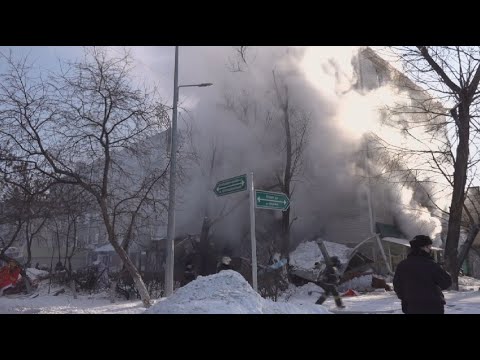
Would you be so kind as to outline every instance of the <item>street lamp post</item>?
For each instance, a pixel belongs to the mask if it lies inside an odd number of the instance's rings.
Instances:
[[[174,273],[174,249],[175,227],[175,193],[176,171],[177,134],[177,111],[179,88],[184,87],[204,87],[211,86],[211,83],[206,83],[186,85],[178,85],[178,46],[175,46],[175,59],[174,82],[174,91],[172,115],[171,134],[170,176],[169,183],[169,199],[168,216],[167,239],[166,247],[167,253],[165,275],[165,296],[169,296],[173,293]]]

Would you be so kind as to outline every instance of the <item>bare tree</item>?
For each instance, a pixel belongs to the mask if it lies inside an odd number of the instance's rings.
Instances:
[[[468,187],[465,195],[466,197],[464,207],[465,214],[462,218],[462,227],[468,230],[468,236],[466,240],[459,250],[458,262],[460,268],[468,255],[470,249],[473,249],[480,258],[480,250],[472,246],[480,230],[480,192],[478,187]]]
[[[30,292],[30,280],[25,270],[31,266],[31,247],[34,240],[39,240],[38,236],[45,224],[45,221],[48,216],[48,211],[43,208],[44,202],[39,201],[41,196],[37,193],[30,192],[27,188],[14,186],[10,180],[6,180],[3,185],[3,193],[1,198],[2,210],[0,213],[0,225],[3,231],[0,235],[0,239],[3,245],[0,251],[0,259],[6,261],[14,260],[21,269],[21,274],[26,280],[27,291]],[[19,263],[17,259],[12,259],[6,255],[7,251],[14,245],[18,245],[19,249],[27,248],[27,260],[23,263]]]
[[[95,207],[95,201],[90,194],[80,187],[62,184],[59,184],[52,187],[49,197],[51,206],[51,214],[48,225],[51,233],[55,235],[57,245],[59,262],[63,260],[63,265],[67,271],[67,273],[71,278],[72,270],[72,259],[81,246],[78,242],[78,229],[82,216],[90,210]],[[61,251],[62,247],[64,250],[63,254]]]
[[[119,241],[116,226],[119,212],[126,212],[128,207],[134,209],[152,188],[150,184],[163,175],[168,163],[161,152],[155,152],[154,136],[158,134],[166,124],[168,119],[165,107],[157,101],[156,93],[133,84],[131,56],[127,53],[119,57],[110,56],[106,49],[86,49],[84,60],[66,64],[60,73],[53,73],[46,79],[27,63],[26,58],[18,61],[11,56],[2,56],[9,69],[1,76],[0,95],[0,139],[10,144],[10,151],[19,160],[29,164],[29,171],[43,174],[60,183],[80,186],[94,197],[107,232],[108,239],[130,274],[145,306],[150,306],[150,298],[140,274]]]
[[[47,194],[52,184],[51,180],[43,176],[36,176],[29,171],[26,163],[12,161],[12,156],[7,152],[3,151],[0,156],[4,160],[0,162],[0,173],[2,176],[3,187],[2,200],[5,210],[3,214],[3,221],[7,227],[12,225],[16,228],[22,230],[23,238],[25,242],[21,244],[22,248],[25,246],[27,251],[27,259],[24,266],[31,267],[31,249],[33,241],[39,237],[49,215],[49,208]],[[17,238],[19,234],[15,231],[9,242],[10,247]],[[8,250],[5,247],[3,251]]]
[[[282,160],[272,164],[272,172],[271,181],[263,186],[268,190],[279,190],[291,198],[294,193],[294,184],[301,176],[303,168],[304,154],[308,141],[308,131],[310,124],[310,115],[300,108],[289,92],[289,87],[285,77],[272,70],[273,83],[272,88],[274,96],[272,107],[267,107],[251,97],[247,91],[242,91],[238,94],[229,94],[225,95],[224,107],[227,111],[231,111],[241,123],[246,126],[258,129],[258,124],[262,122],[263,134],[256,134],[255,137],[266,153],[273,151],[276,154],[281,154]],[[290,230],[293,222],[290,218],[290,207],[282,215],[281,227],[282,239],[279,249],[282,255],[287,256],[290,249]],[[241,56],[247,49],[236,48],[238,62],[247,62],[245,56]]]
[[[227,69],[232,72],[243,72],[248,66],[249,60],[248,60],[250,51],[251,53],[251,48],[247,46],[237,46],[233,47],[234,52],[234,56],[228,59]]]
[[[450,190],[451,200],[449,209],[439,209],[448,214],[448,226],[445,250],[446,269],[452,274],[454,288],[458,289],[458,273],[466,253],[464,251],[459,258],[458,249],[463,214],[465,210],[466,185],[475,173],[480,160],[478,148],[478,135],[479,131],[478,110],[480,71],[480,47],[441,46],[437,47],[418,46],[392,48],[394,53],[403,65],[404,72],[413,82],[397,72],[393,76],[395,82],[409,92],[412,99],[411,103],[399,105],[389,109],[390,123],[401,128],[406,136],[410,137],[416,145],[406,149],[391,148],[398,154],[411,158],[418,168],[410,169],[416,173],[430,173],[430,179],[440,176]],[[469,235],[475,237],[478,227],[472,227]],[[419,136],[415,129],[422,129],[427,136]],[[470,216],[472,222],[477,224],[477,220]]]
[[[284,167],[280,173],[276,172],[281,191],[291,198],[294,190],[292,184],[300,174],[302,170],[303,160],[303,154],[307,143],[308,137],[307,137],[310,118],[305,112],[299,111],[292,105],[288,90],[288,85],[280,85],[274,72],[272,71],[275,91],[277,97],[278,105],[281,110],[281,123],[284,131],[283,150],[285,157]],[[292,223],[290,221],[290,207],[282,215],[282,227],[283,239],[281,249],[281,255],[287,256],[290,249],[290,228]]]
[[[220,207],[216,206],[218,199],[215,199],[213,188],[215,182],[219,180],[218,170],[221,168],[222,163],[225,159],[221,152],[217,137],[210,139],[209,146],[206,146],[204,151],[200,151],[196,146],[195,139],[196,132],[192,132],[189,140],[189,144],[192,149],[192,153],[196,155],[193,159],[194,163],[197,167],[203,180],[205,187],[200,200],[203,219],[200,233],[199,250],[199,255],[197,267],[200,274],[204,276],[209,274],[212,270],[208,268],[212,255],[210,247],[210,239],[215,230],[215,226],[239,207],[248,199],[248,195],[241,194],[223,199],[223,206]],[[202,141],[204,146],[206,141]]]

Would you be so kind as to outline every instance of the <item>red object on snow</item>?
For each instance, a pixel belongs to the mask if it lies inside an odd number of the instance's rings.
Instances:
[[[359,296],[359,293],[352,289],[348,289],[348,290],[340,296],[344,297]]]
[[[3,267],[0,270],[0,289],[10,285],[14,286],[17,282],[19,279],[20,271],[20,267],[10,268],[8,265]]]

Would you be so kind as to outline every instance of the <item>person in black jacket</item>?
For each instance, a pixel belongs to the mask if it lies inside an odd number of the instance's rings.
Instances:
[[[330,258],[331,266],[327,266],[327,267],[321,279],[316,281],[315,284],[321,287],[325,291],[318,299],[315,304],[320,305],[324,303],[328,296],[333,295],[334,297],[335,303],[338,308],[345,308],[345,307],[339,294],[336,287],[340,281],[340,277],[338,273],[338,269],[341,265],[338,257],[334,256]],[[318,266],[318,262],[314,265]]]
[[[432,240],[427,235],[416,235],[410,242],[411,250],[406,259],[399,263],[395,272],[393,282],[394,290],[401,301],[403,314],[443,314],[444,310],[445,300],[442,291],[450,287],[452,283],[450,275],[436,263],[430,253],[431,252]]]

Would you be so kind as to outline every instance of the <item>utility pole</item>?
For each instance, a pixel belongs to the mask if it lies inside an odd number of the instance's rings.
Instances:
[[[178,85],[178,46],[175,46],[175,57],[174,80],[174,91],[172,117],[172,123],[170,129],[171,133],[170,162],[169,196],[168,221],[167,233],[166,254],[165,285],[165,296],[170,296],[173,292],[174,255],[175,218],[175,201],[176,165],[177,139],[177,114],[178,94],[179,90]]]
[[[257,274],[257,266],[256,245],[255,222],[255,194],[253,172],[251,172],[250,175],[249,194],[250,192],[250,230],[251,240],[252,262],[252,281],[253,289],[258,293]]]
[[[172,113],[170,158],[169,198],[168,217],[166,253],[165,284],[165,296],[168,297],[173,293],[174,277],[174,249],[175,227],[175,214],[176,166],[177,144],[177,112],[179,92],[179,88],[184,87],[207,87],[213,85],[212,83],[191,84],[185,85],[178,85],[178,46],[175,46],[175,58],[174,81],[174,93]]]

